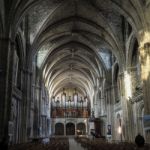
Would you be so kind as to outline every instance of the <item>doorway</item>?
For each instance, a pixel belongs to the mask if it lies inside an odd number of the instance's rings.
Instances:
[[[55,135],[64,135],[64,127],[63,123],[56,123],[55,128]]]
[[[77,135],[85,135],[86,133],[86,127],[84,123],[78,123],[77,126]]]
[[[67,123],[66,126],[66,135],[75,135],[75,125],[72,123]]]

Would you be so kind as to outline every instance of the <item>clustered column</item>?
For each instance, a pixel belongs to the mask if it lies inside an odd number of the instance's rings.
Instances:
[[[139,49],[140,53],[140,57],[141,71],[141,76],[143,87],[143,91],[144,107],[144,114],[146,115],[150,115],[150,43],[145,43],[144,46]],[[146,132],[146,138],[147,142],[150,142],[150,136],[148,132]]]

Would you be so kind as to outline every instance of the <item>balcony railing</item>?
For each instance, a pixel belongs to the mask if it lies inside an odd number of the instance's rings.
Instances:
[[[90,115],[90,110],[85,107],[83,108],[75,108],[77,109],[73,108],[67,108],[69,109],[63,108],[53,108],[51,112],[51,117],[54,118],[88,118]]]

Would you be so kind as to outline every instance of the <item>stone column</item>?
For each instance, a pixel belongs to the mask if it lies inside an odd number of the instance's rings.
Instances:
[[[28,69],[26,72],[27,80],[27,92],[26,90],[27,94],[26,92],[27,104],[27,115],[26,113],[27,117],[26,119],[27,125],[27,138],[29,139],[31,136],[31,109],[32,111],[31,107],[32,108],[31,104],[32,104],[31,98],[31,94],[32,88],[31,89],[32,85],[32,81],[31,83],[32,75],[32,71],[31,73]]]
[[[129,122],[128,126],[129,134],[129,140],[134,142],[135,136],[134,138],[135,133],[135,129],[136,127],[134,125],[133,110],[133,104],[129,101],[127,101],[128,114]]]
[[[30,115],[29,117],[30,109],[30,99],[31,101],[30,92],[31,88],[30,85],[31,87],[30,82],[30,77],[31,73],[26,69],[23,69],[23,97],[22,102],[21,106],[22,104],[21,110],[22,108],[21,115],[21,142],[27,142],[28,139],[27,134],[28,131],[27,130],[28,125],[30,121]]]
[[[124,72],[120,73],[119,78],[120,87],[121,91],[120,90],[121,95],[120,93],[121,104],[123,115],[122,113],[123,117],[123,122],[124,126],[122,130],[123,133],[122,133],[124,137],[125,140],[128,141],[129,141],[129,133],[130,135],[129,130],[129,126],[128,128],[129,123],[128,112],[127,100],[125,96],[125,84],[124,77],[124,73],[122,73]]]
[[[66,136],[66,120],[64,123],[64,136]]]
[[[123,75],[124,85],[124,94],[122,98],[122,102],[123,114],[123,119],[125,126],[124,132],[125,136],[125,140],[130,141],[134,141],[134,127],[135,129],[134,125],[133,112],[133,107],[130,99],[132,98],[132,86],[133,86],[131,82],[131,70],[127,70],[129,71],[124,71],[124,77]]]
[[[107,125],[111,125],[111,131],[111,135],[111,136],[113,136],[108,139],[113,139],[114,138],[114,134],[112,134],[113,133],[115,132],[113,132],[114,126],[114,109],[113,105],[114,107],[113,102],[113,89],[114,88],[110,87],[106,89],[105,88],[106,94],[106,99],[105,99],[107,103],[106,106],[107,104],[107,116],[106,120],[107,118],[106,129],[106,135],[107,133]]]
[[[40,119],[41,119],[40,110],[40,99],[41,89],[37,84],[35,87],[35,94],[36,94],[35,98],[34,102],[35,100],[34,105],[34,109],[35,107],[34,112],[34,128],[35,126],[34,131],[34,135],[35,137],[39,137],[41,132]]]
[[[77,131],[76,133],[77,129],[77,122],[75,122],[75,136],[77,136]]]
[[[146,43],[145,42],[144,47],[140,48],[140,56],[141,72],[141,77],[143,84],[143,90],[144,106],[144,110],[146,115],[150,115],[150,98],[149,100],[150,96],[150,43]]]
[[[86,131],[86,135],[88,135],[88,122],[87,118],[85,123]]]
[[[94,98],[94,107],[95,117],[98,118],[99,116],[98,103],[98,89],[99,88],[95,87],[95,91],[94,95],[95,93]]]
[[[144,114],[146,115],[150,115],[150,43],[148,42],[144,44],[144,46],[139,49],[140,55],[141,72],[141,76],[143,87],[143,91],[144,107]],[[150,142],[150,136],[147,131],[146,134],[145,134],[147,142]]]
[[[124,94],[124,89],[125,91],[124,86],[123,74],[122,72],[119,76],[119,85],[118,83],[119,88],[118,86],[119,90],[120,94],[119,92],[120,99],[121,101],[121,97],[122,98]]]
[[[13,65],[12,67],[13,61],[14,44],[15,43],[11,41],[11,39],[4,38],[0,38],[0,93],[1,97],[0,100],[0,140],[3,137],[8,137],[8,123],[10,115],[11,106],[12,88],[12,83]]]

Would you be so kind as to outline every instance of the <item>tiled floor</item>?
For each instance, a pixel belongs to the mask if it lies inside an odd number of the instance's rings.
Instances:
[[[87,149],[82,148],[80,144],[75,141],[74,138],[69,138],[69,150],[85,150]]]

